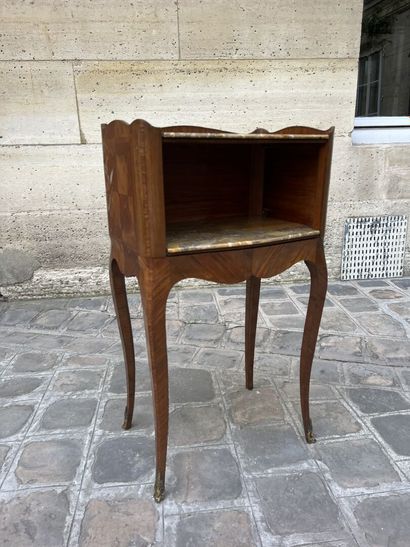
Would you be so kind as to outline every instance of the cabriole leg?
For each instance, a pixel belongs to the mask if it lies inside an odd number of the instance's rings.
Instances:
[[[165,476],[167,451],[168,433],[169,398],[168,389],[168,369],[166,335],[166,304],[169,291],[171,287],[163,279],[161,283],[157,280],[161,278],[161,271],[157,271],[155,276],[149,271],[141,274],[140,285],[144,316],[148,355],[151,373],[155,426],[156,448],[156,474],[154,490],[154,500],[158,503],[164,499],[165,493]]]
[[[301,350],[300,367],[300,387],[301,407],[303,423],[306,441],[313,444],[316,441],[313,432],[309,408],[309,394],[311,370],[322,314],[327,288],[327,270],[323,247],[323,243],[319,242],[317,250],[315,261],[305,261],[310,272],[311,280],[310,294],[306,317]]]
[[[135,393],[135,359],[133,339],[125,282],[125,277],[120,270],[115,259],[110,261],[110,278],[112,295],[121,339],[125,363],[127,390],[127,404],[125,410],[123,428],[128,429],[131,427],[134,407]]]
[[[253,390],[253,376],[254,360],[255,342],[257,322],[259,302],[261,279],[256,277],[252,277],[246,281],[246,303],[245,326],[245,367],[246,389]]]

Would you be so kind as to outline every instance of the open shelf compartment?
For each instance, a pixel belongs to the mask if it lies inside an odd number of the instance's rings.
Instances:
[[[163,173],[166,239],[166,251],[167,255],[249,247],[320,236],[324,223],[323,201],[326,176],[324,161],[329,135],[298,135],[268,134],[233,135],[228,133],[182,133],[165,132],[162,137]]]

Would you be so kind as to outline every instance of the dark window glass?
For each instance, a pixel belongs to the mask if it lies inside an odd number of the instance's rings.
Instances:
[[[410,0],[364,0],[364,6],[360,52],[356,116],[410,116]]]
[[[364,84],[367,80],[367,76],[368,58],[366,57],[361,57],[359,61],[359,84]]]
[[[366,113],[366,87],[364,86],[359,86],[358,90],[357,101],[357,115],[365,115],[360,113]]]
[[[369,107],[368,111],[369,115],[379,115],[378,101],[379,95],[379,87],[378,82],[374,82],[370,84],[369,101]]]
[[[379,52],[372,54],[370,57],[370,81],[373,82],[378,80],[379,79],[380,67],[380,52]]]
[[[376,116],[380,115],[381,94],[381,82],[380,78],[381,72],[381,63],[382,55],[380,50],[367,56],[360,57],[359,66],[358,91],[357,95],[356,116]]]

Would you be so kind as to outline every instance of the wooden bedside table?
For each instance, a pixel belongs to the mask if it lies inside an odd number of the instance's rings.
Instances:
[[[142,120],[136,120],[131,124],[116,120],[102,127],[109,230],[111,241],[110,273],[112,292],[123,347],[127,378],[127,403],[123,428],[130,429],[132,420],[135,394],[135,363],[132,333],[125,284],[125,276],[137,276],[140,288],[144,315],[148,355],[152,378],[156,441],[156,474],[154,497],[158,503],[164,496],[169,407],[165,309],[169,291],[176,282],[191,277],[222,283],[246,282],[245,361],[246,388],[252,389],[255,340],[261,278],[273,277],[303,259],[310,270],[311,288],[301,349],[300,368],[300,389],[303,424],[307,442],[315,442],[309,412],[309,387],[311,367],[327,288],[327,272],[323,248],[323,241],[334,128],[325,131],[304,127],[291,127],[272,133],[259,129],[250,134],[237,134],[199,127],[182,126],[157,128]]]

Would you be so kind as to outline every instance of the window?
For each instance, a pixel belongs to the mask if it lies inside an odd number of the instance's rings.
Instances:
[[[357,94],[355,129],[352,136],[354,143],[410,142],[410,0],[364,0]]]
[[[381,58],[382,60],[381,50],[369,55],[361,57],[359,61],[359,69],[356,114],[356,116],[380,116],[381,90]]]

